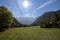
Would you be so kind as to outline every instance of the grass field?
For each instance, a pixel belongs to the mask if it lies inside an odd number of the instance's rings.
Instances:
[[[46,28],[34,27],[22,27],[20,28],[16,28],[8,29],[7,31],[0,33],[0,40],[60,40],[60,29],[58,28]]]

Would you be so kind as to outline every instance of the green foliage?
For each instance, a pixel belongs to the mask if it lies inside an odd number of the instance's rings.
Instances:
[[[45,20],[41,22],[40,25],[42,28],[51,28],[50,20]]]
[[[26,23],[24,26],[23,24],[23,27],[27,27]]]
[[[9,11],[8,10],[5,6],[1,6],[0,9],[0,31],[4,30],[2,29],[10,28],[12,23],[13,23],[13,18],[11,12]]]
[[[17,21],[16,18],[13,17],[14,20],[13,21],[12,26],[17,28],[18,27],[22,27],[22,24]]]
[[[44,28],[50,28],[55,27],[56,28],[60,28],[60,18],[57,14],[56,12],[55,15],[51,18],[47,20],[42,21],[40,24],[41,27]]]

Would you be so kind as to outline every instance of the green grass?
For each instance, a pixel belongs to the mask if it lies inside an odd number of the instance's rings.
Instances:
[[[23,27],[21,28],[16,28],[8,29],[7,31],[0,33],[0,40],[60,40],[60,29],[58,28],[46,28],[34,27]]]

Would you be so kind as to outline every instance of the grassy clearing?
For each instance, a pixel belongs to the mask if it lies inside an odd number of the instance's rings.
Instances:
[[[7,31],[0,33],[0,40],[60,40],[60,29],[56,28],[46,28],[34,27],[21,27],[23,28],[18,28],[8,29]]]

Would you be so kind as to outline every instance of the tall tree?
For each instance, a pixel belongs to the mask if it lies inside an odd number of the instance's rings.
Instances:
[[[11,27],[11,25],[13,22],[13,18],[11,12],[9,11],[8,10],[5,6],[1,6],[0,9],[0,31],[5,30],[3,29]]]

